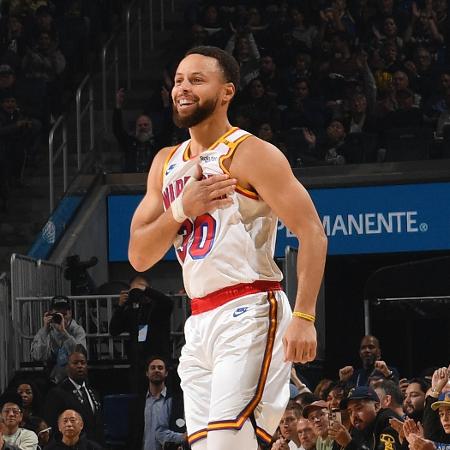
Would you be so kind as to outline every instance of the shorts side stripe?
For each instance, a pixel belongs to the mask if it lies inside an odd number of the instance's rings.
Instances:
[[[209,431],[213,430],[234,429],[241,429],[245,422],[253,412],[256,407],[261,400],[266,382],[271,361],[277,326],[277,310],[278,306],[275,296],[273,292],[268,292],[268,300],[270,305],[269,312],[269,325],[267,341],[265,350],[259,379],[255,394],[253,398],[237,417],[235,420],[217,421],[209,423],[207,429]]]
[[[256,430],[256,435],[265,442],[269,444],[272,440],[272,436],[260,427],[257,427]]]
[[[188,443],[191,445],[196,442],[207,437],[207,429],[202,429],[188,436]]]

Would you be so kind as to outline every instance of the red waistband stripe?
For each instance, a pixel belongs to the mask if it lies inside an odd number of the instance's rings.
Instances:
[[[252,283],[243,283],[227,287],[213,292],[201,298],[195,298],[191,300],[191,307],[192,315],[194,315],[209,311],[225,304],[237,298],[261,292],[277,291],[282,289],[281,284],[275,281],[268,281],[258,280]]]

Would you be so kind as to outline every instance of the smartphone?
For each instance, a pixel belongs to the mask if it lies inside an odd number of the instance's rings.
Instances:
[[[328,413],[328,418],[330,423],[333,422],[343,423],[342,422],[341,413],[339,409],[330,409]]]

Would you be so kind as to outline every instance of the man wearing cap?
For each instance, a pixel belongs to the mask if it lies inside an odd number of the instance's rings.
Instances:
[[[38,441],[37,435],[32,431],[20,427],[20,424],[23,419],[23,409],[22,398],[16,393],[4,394],[0,400],[1,415],[0,436],[0,446],[2,442],[6,449],[35,450],[37,449]]]
[[[317,436],[316,447],[317,450],[336,450],[341,447],[329,434],[330,424],[328,404],[323,400],[318,400],[306,406],[303,410],[303,416],[311,422],[313,430]]]
[[[50,377],[56,384],[66,376],[65,370],[68,360],[69,354],[73,352],[78,344],[86,348],[86,335],[85,331],[72,317],[72,309],[70,299],[65,296],[54,296],[51,301],[50,310],[44,314],[43,321],[43,327],[38,331],[33,340],[31,347],[31,356],[33,360],[46,362],[47,366],[51,370]]]
[[[353,429],[351,435],[346,435],[340,431],[338,426],[332,426],[330,430],[330,435],[333,436],[338,443],[347,450],[354,450],[363,448],[369,450],[398,450],[401,445],[399,441],[397,432],[390,426],[389,421],[394,415],[392,411],[388,409],[380,409],[380,401],[375,391],[371,387],[361,386],[354,389],[349,393],[348,397],[341,401],[340,405],[341,409],[347,409]]]
[[[448,416],[449,412],[447,407],[447,419],[441,416],[441,407],[445,408],[445,402],[448,402],[450,397],[450,366],[448,367],[442,367],[435,370],[432,377],[432,383],[431,388],[427,393],[422,421],[425,437],[436,442],[446,443],[450,447],[450,434],[448,428],[446,429],[442,420],[446,420],[447,426],[450,419]]]

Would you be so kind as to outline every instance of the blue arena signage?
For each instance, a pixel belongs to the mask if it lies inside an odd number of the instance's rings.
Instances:
[[[328,241],[328,254],[333,255],[386,253],[401,252],[443,250],[450,249],[450,183],[430,183],[399,185],[343,188],[313,189],[309,191],[319,213]],[[123,261],[127,259],[128,233],[131,216],[142,197],[137,195],[112,195],[108,198],[109,212],[109,261]],[[280,222],[277,236],[276,257],[284,257],[285,246],[298,246],[297,238]],[[170,252],[166,258],[175,259],[174,253]]]

